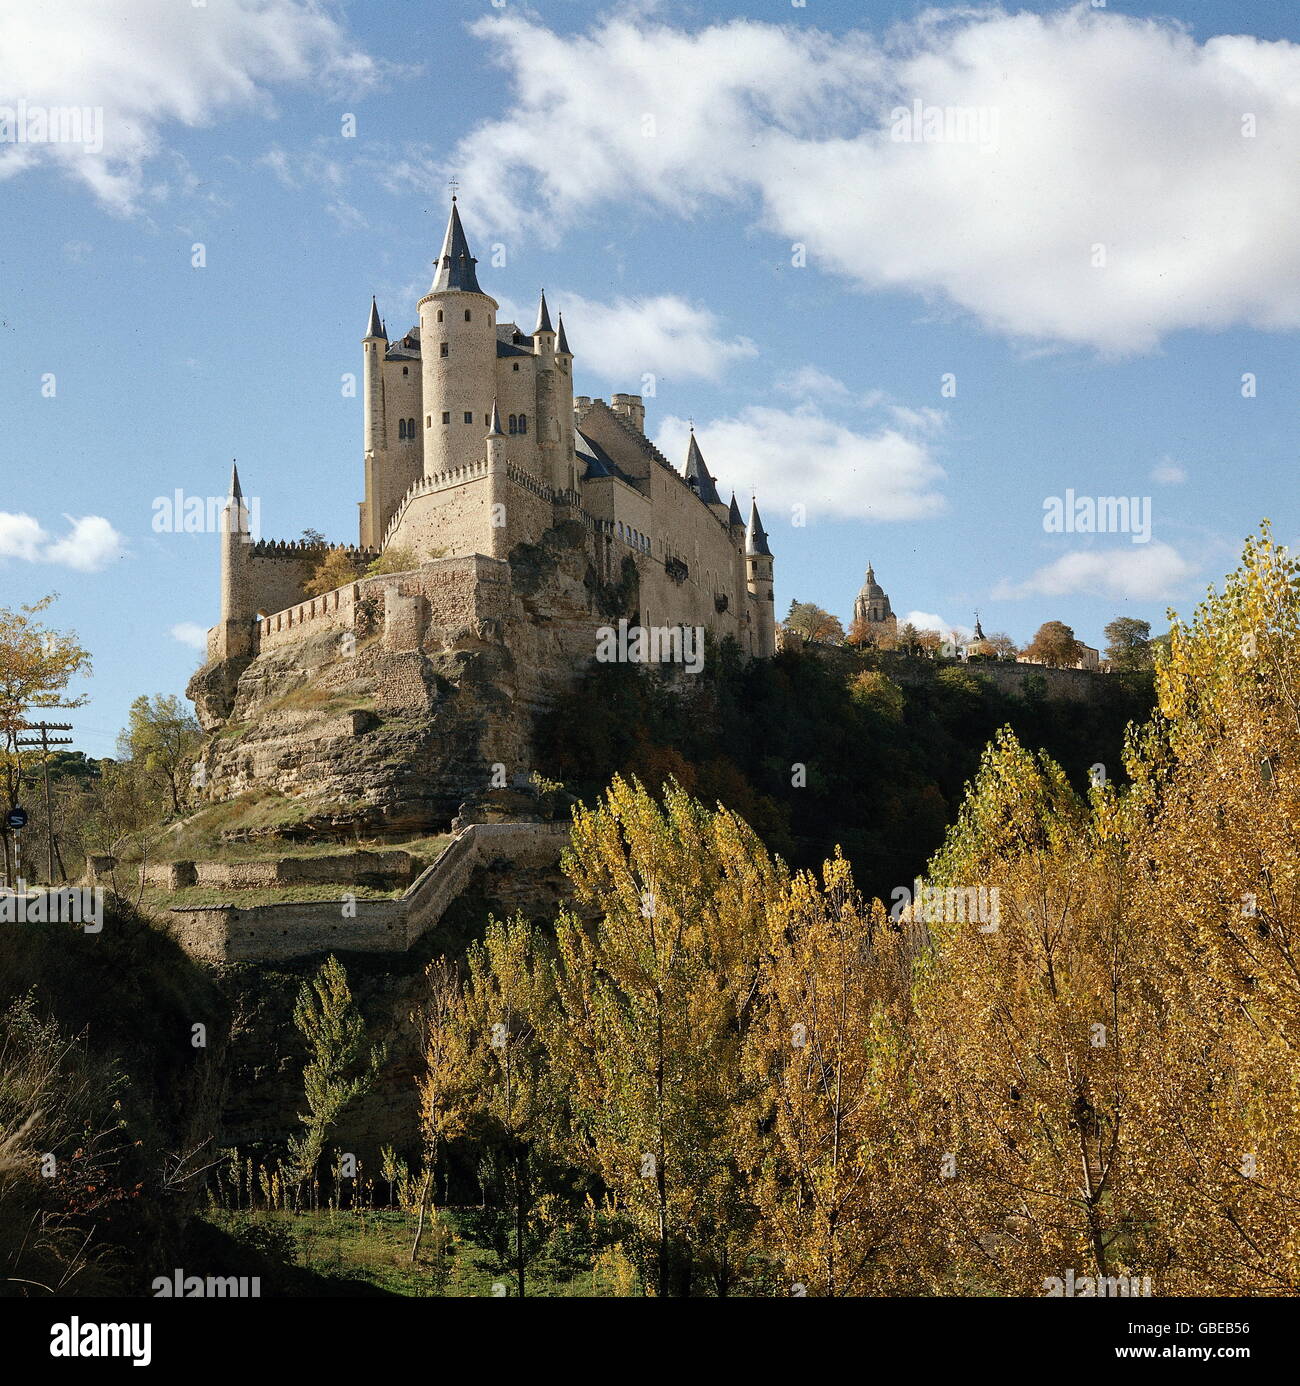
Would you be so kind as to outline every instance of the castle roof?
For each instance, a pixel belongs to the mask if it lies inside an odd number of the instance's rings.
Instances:
[[[482,294],[476,275],[476,260],[470,253],[454,196],[442,248],[437,261],[431,292],[459,291]]]
[[[584,480],[613,477],[622,475],[617,465],[605,450],[594,440],[575,428],[575,450],[577,457],[586,462]]]
[[[497,337],[496,354],[498,358],[514,356],[532,356],[532,337],[522,333],[516,323],[497,323],[496,332]]]
[[[557,354],[572,355],[568,343],[563,320],[562,313],[558,315],[558,337],[556,350]]]
[[[722,504],[715,482],[709,473],[694,433],[692,429],[685,473],[685,480],[706,504]]]
[[[743,527],[744,522],[733,491],[730,502],[728,518],[728,525],[731,527]]]
[[[366,336],[386,339],[386,335],[378,312],[376,299],[373,295]]]
[[[746,547],[745,551],[748,556],[772,556],[768,541],[768,536],[763,528],[755,500],[751,502],[751,509],[749,522],[746,535]]]
[[[545,296],[544,289],[540,296],[538,320],[533,333],[534,337],[543,332],[552,333],[553,329]]]

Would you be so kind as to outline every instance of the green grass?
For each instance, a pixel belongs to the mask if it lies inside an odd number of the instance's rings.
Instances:
[[[485,1254],[461,1235],[457,1210],[444,1210],[427,1221],[420,1254],[414,1265],[409,1261],[416,1221],[413,1215],[393,1209],[364,1209],[356,1211],[322,1211],[314,1213],[208,1211],[205,1219],[228,1233],[253,1225],[268,1224],[291,1234],[296,1245],[295,1263],[322,1276],[345,1281],[362,1281],[390,1294],[412,1297],[490,1297],[501,1294],[494,1286],[504,1286],[509,1296],[515,1292],[511,1277],[492,1273],[476,1264]],[[636,1292],[630,1268],[617,1253],[606,1253],[595,1266],[563,1281],[540,1275],[527,1285],[527,1294],[536,1297],[607,1297]]]
[[[270,904],[341,900],[345,894],[364,900],[395,899],[402,895],[402,890],[386,891],[364,886],[325,883],[258,888],[243,888],[196,886],[170,890],[159,887],[146,887],[141,898],[141,906],[152,910],[181,909],[231,904],[241,908]]]

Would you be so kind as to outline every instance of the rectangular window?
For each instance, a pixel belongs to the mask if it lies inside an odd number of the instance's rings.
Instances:
[[[442,413],[442,422],[445,426],[450,424],[450,412],[448,411]]]
[[[449,353],[449,345],[446,341],[440,344],[440,356],[444,358],[448,357]]]
[[[513,371],[517,373],[521,369],[517,362],[513,364]]]
[[[467,424],[473,424],[473,415],[472,411],[466,411],[464,414],[464,422]]]
[[[467,309],[464,314],[464,318],[465,322],[471,322],[472,320],[471,311]]]

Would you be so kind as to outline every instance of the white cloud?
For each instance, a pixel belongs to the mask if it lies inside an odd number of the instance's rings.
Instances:
[[[888,426],[863,434],[829,418],[812,405],[786,411],[768,406],[752,406],[733,417],[714,420],[695,429],[703,455],[725,498],[733,487],[740,497],[754,490],[770,530],[780,511],[803,505],[809,518],[896,521],[923,519],[942,513],[946,503],[937,488],[946,474],[934,459],[927,441]],[[687,421],[669,416],[654,440],[668,458],[684,460],[688,444]]]
[[[580,371],[636,389],[641,375],[648,373],[664,380],[690,378],[718,380],[734,362],[757,356],[757,347],[747,338],[725,336],[716,313],[671,293],[643,299],[619,298],[607,303],[591,300],[574,293],[548,290],[547,295],[553,322],[558,311],[564,314],[566,336]],[[505,299],[501,304],[500,321],[514,320],[531,332],[536,313],[536,305],[524,308]]]
[[[313,0],[230,0],[199,6],[168,0],[61,0],[57,3],[0,6],[0,108],[75,106],[100,112],[100,141],[0,143],[0,180],[46,159],[88,184],[102,201],[119,211],[131,211],[143,192],[145,164],[163,150],[163,130],[170,122],[199,127],[235,110],[274,115],[270,88],[280,83],[313,84],[350,92],[366,88],[378,74],[378,65],[351,42],[340,24]]]
[[[172,637],[181,643],[199,650],[206,650],[207,644],[207,630],[194,622],[183,622],[172,625],[169,632]]]
[[[967,641],[973,637],[973,628],[957,623],[949,623],[937,614],[920,611],[911,611],[899,621],[900,630],[905,624],[910,624],[919,630],[931,630],[939,632],[946,640],[955,631],[960,640]]]
[[[49,537],[37,521],[31,516],[0,511],[0,558],[16,558],[31,562],[39,561],[42,546],[47,542]]]
[[[864,289],[907,289],[967,311],[994,330],[1038,342],[1087,344],[1112,354],[1148,350],[1174,330],[1246,324],[1271,330],[1300,328],[1300,171],[1293,154],[1300,141],[1300,45],[1238,35],[1198,40],[1174,21],[1136,18],[1082,4],[1044,15],[962,7],[928,12],[880,40],[862,31],[835,35],[743,20],[686,31],[640,15],[603,20],[585,34],[559,35],[518,14],[487,17],[474,26],[514,84],[505,115],[473,130],[446,161],[462,178],[475,218],[549,238],[610,202],[688,216],[721,202],[757,208],[763,225],[786,245],[805,244],[811,265],[841,274]],[[923,107],[985,111],[994,139],[979,143],[907,141],[891,138],[891,111]],[[1256,120],[1253,137],[1243,137],[1244,113]],[[1105,268],[1094,267],[1096,246],[1104,246]]]
[[[68,534],[56,540],[30,515],[0,512],[0,559],[17,558],[28,562],[60,564],[82,572],[98,571],[122,556],[125,551],[123,538],[105,518],[97,516],[80,517],[64,516],[73,527]]]
[[[1165,458],[1152,469],[1151,479],[1158,483],[1168,485],[1183,484],[1187,479],[1188,474],[1185,467],[1170,458]]]
[[[1171,595],[1193,576],[1197,568],[1168,543],[1153,542],[1143,547],[1072,552],[1037,570],[1026,581],[1015,583],[1005,580],[998,584],[993,594],[996,599],[1014,599],[1033,596],[1099,595],[1136,600],[1154,600]]]
[[[776,381],[775,388],[782,393],[807,401],[821,400],[833,404],[855,405],[859,407],[873,408],[884,402],[884,392],[876,389],[856,394],[845,382],[815,366],[805,365]]]

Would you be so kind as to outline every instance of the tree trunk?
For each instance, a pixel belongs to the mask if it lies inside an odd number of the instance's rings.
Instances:
[[[421,1191],[416,1230],[414,1241],[410,1253],[410,1262],[415,1263],[423,1234],[426,1212],[426,1208],[433,1181],[433,1156],[431,1151],[429,1158]]]

